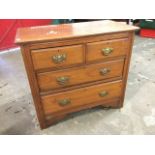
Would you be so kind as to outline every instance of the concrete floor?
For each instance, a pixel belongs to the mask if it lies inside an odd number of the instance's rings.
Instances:
[[[22,59],[21,54],[19,48],[11,52],[4,52],[0,53],[0,134],[155,134],[155,40],[153,39],[141,38],[136,35],[133,51],[128,81],[124,106],[122,109],[115,109],[105,110],[98,108],[87,110],[74,114],[69,118],[60,122],[59,123],[44,130],[40,130],[36,116],[31,95]]]

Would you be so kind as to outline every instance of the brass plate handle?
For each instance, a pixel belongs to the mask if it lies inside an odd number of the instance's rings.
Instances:
[[[52,56],[52,59],[54,63],[60,63],[65,61],[67,57],[67,55],[65,54],[60,54]]]
[[[102,68],[104,69],[100,69],[100,73],[101,75],[105,75],[110,72],[110,69],[106,68]]]
[[[113,48],[105,48],[101,49],[101,51],[104,56],[108,56],[109,54],[113,52]]]
[[[61,99],[63,100],[59,100],[58,102],[60,106],[65,106],[71,103],[71,100],[69,99]]]
[[[104,97],[108,95],[109,93],[106,91],[101,91],[99,94],[100,97]]]
[[[63,85],[67,84],[69,81],[69,77],[65,76],[61,76],[63,77],[59,77],[55,80],[57,80],[58,84]]]

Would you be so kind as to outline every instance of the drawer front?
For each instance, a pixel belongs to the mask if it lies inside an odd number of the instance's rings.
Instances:
[[[95,61],[100,60],[102,60],[106,58],[112,57],[125,55],[129,48],[129,40],[126,38],[122,39],[112,40],[106,41],[102,41],[98,42],[90,43],[87,44],[87,59],[86,57],[87,62]]]
[[[82,45],[77,45],[73,46],[68,46],[56,48],[51,48],[36,50],[32,50],[31,53],[34,66],[34,69],[39,70],[37,69],[52,68],[63,67],[71,65],[83,63],[84,61],[84,49]]]
[[[87,87],[64,92],[52,95],[43,96],[41,99],[42,100],[43,108],[46,116],[47,115],[53,113],[71,109],[80,106],[88,104],[93,103],[101,102],[106,100],[115,98],[121,96],[122,86],[122,82],[120,81],[116,81],[118,82],[114,82],[96,85]]]
[[[43,73],[38,74],[37,79],[38,77],[38,82],[40,90],[41,91],[46,91],[52,89],[61,88],[75,85],[80,84],[91,82],[95,81],[102,80],[115,77],[121,77],[122,75],[124,63],[124,59],[120,59],[120,60],[105,62],[107,63],[101,63],[90,65],[84,67],[69,69],[67,69],[60,71],[49,72]]]

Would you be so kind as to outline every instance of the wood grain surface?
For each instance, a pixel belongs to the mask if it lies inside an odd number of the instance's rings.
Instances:
[[[122,83],[121,81],[117,81],[115,82],[108,83],[92,86],[88,87],[65,92],[60,93],[52,95],[48,95],[44,96],[41,97],[44,110],[45,114],[50,114],[54,112],[58,112],[69,109],[74,107],[91,103],[95,102],[99,102],[110,99],[114,98],[119,97],[121,96],[122,88]],[[70,103],[66,105],[62,106],[59,103],[59,101],[63,100],[66,99],[70,100]],[[105,91],[108,93],[106,96],[102,97],[98,94],[104,91]]]
[[[18,44],[24,44],[30,42],[42,42],[55,40],[59,40],[68,39],[86,36],[92,36],[98,34],[98,35],[101,34],[113,33],[129,31],[133,31],[138,29],[137,27],[125,24],[126,23],[121,23],[108,20],[100,20],[102,21],[85,22],[81,23],[65,24],[56,25],[38,26],[34,27],[20,28],[18,29],[15,41]]]
[[[68,46],[53,48],[42,49],[36,50],[32,50],[31,54],[32,56],[34,67],[35,70],[40,69],[49,68],[69,66],[70,65],[84,63],[84,47],[81,45],[76,45],[74,46]],[[55,63],[52,58],[55,56],[63,55],[64,54],[66,55],[66,59],[63,61],[59,63]]]
[[[129,45],[129,39],[127,38],[121,38],[123,39],[118,39],[106,41],[102,41],[90,43],[87,44],[87,52],[86,61],[89,62],[99,60],[103,60],[108,58],[113,57],[119,56],[126,55],[126,53],[127,53],[130,46]],[[105,56],[102,52],[102,49],[106,49],[107,48],[112,48],[113,50],[110,54]]]
[[[39,85],[40,91],[47,91],[51,89],[62,88],[70,86],[77,85],[90,82],[107,79],[110,78],[121,77],[123,73],[124,59],[118,59],[120,60],[111,61],[89,65],[84,66],[80,67],[76,67],[69,69],[59,70],[61,71],[46,72],[38,74],[37,77]],[[67,78],[66,82],[62,83],[56,80],[61,77],[65,77]],[[104,74],[103,75],[102,71],[108,72]]]

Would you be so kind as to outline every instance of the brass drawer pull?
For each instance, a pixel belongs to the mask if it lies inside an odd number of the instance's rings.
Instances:
[[[69,77],[65,76],[61,76],[63,77],[59,77],[55,80],[57,80],[58,84],[63,85],[67,84],[69,81]]]
[[[101,51],[104,56],[108,56],[109,54],[113,52],[113,48],[103,48]]]
[[[60,106],[65,106],[71,103],[71,100],[69,99],[61,99],[63,100],[59,100],[58,102]]]
[[[100,69],[100,73],[101,75],[105,75],[110,72],[110,69],[106,68],[102,68],[104,69]]]
[[[108,95],[109,93],[107,91],[103,91],[99,93],[100,98],[101,97],[104,97]]]
[[[67,55],[65,54],[60,54],[52,56],[52,59],[54,63],[60,63],[65,61],[67,57]]]

